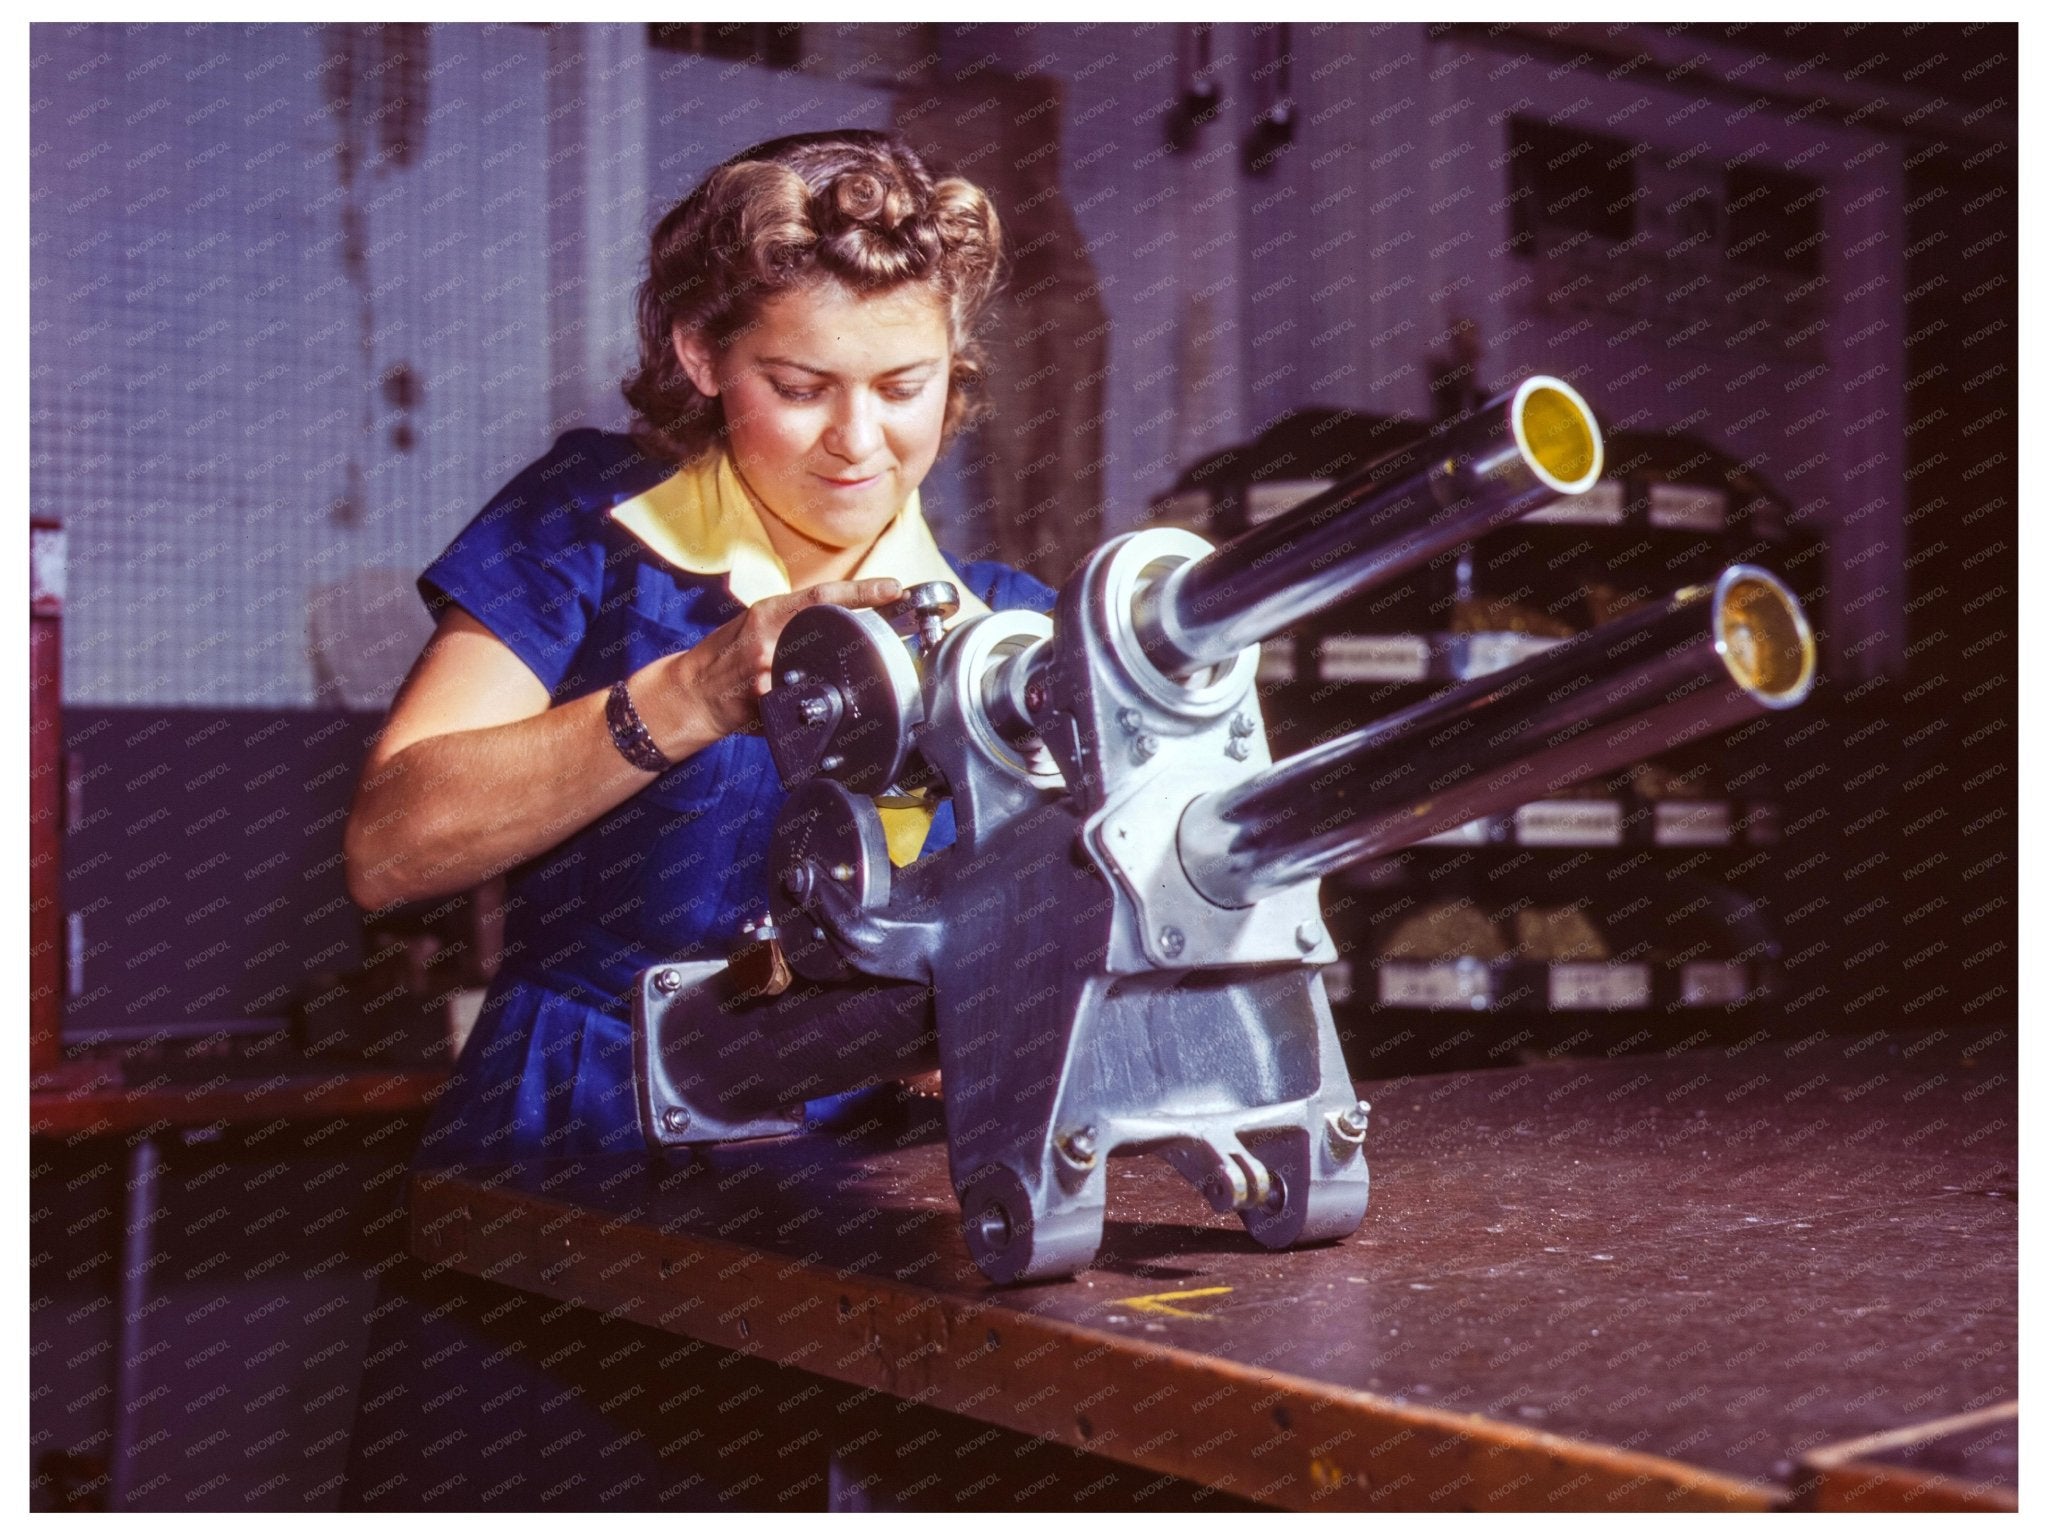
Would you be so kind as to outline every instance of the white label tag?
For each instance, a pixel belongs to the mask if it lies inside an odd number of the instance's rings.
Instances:
[[[1453,644],[1454,668],[1460,680],[1468,680],[1510,667],[1563,643],[1562,638],[1522,634],[1505,631],[1489,631],[1459,637]]]
[[[1351,961],[1339,960],[1321,968],[1321,975],[1327,999],[1332,1005],[1340,1005],[1351,1000],[1355,981]]]
[[[1384,1005],[1436,1009],[1478,1010],[1485,1007],[1491,998],[1492,976],[1484,962],[1468,959],[1449,961],[1382,961],[1378,969],[1380,1001]]]
[[[67,548],[65,531],[60,528],[31,528],[31,544],[30,594],[32,605],[39,602],[61,608],[66,594],[67,574]]]
[[[1485,818],[1479,818],[1422,839],[1418,845],[1435,845],[1440,846],[1482,844],[1489,842],[1489,821]]]
[[[1292,683],[1296,676],[1295,645],[1291,638],[1282,636],[1262,642],[1256,676],[1256,682],[1272,684]]]
[[[1429,667],[1429,646],[1420,635],[1334,635],[1323,638],[1320,651],[1320,673],[1325,681],[1418,681],[1426,679]]]
[[[1622,816],[1620,803],[1613,801],[1535,801],[1515,811],[1515,832],[1518,843],[1535,846],[1618,846],[1622,838]]]
[[[1524,520],[1531,522],[1614,525],[1623,522],[1625,506],[1622,481],[1603,479],[1582,495],[1563,498],[1528,515]]]
[[[1277,480],[1250,484],[1246,494],[1246,517],[1249,525],[1257,525],[1284,514],[1300,504],[1330,488],[1333,482],[1326,480]]]
[[[1719,532],[1725,525],[1727,497],[1722,490],[1690,485],[1662,483],[1650,486],[1648,514],[1650,524],[1655,527]]]
[[[1685,846],[1724,846],[1731,840],[1730,810],[1726,801],[1664,801],[1656,803],[1654,810],[1653,837],[1658,845]]]
[[[1689,1007],[1725,1006],[1740,1003],[1748,993],[1746,968],[1741,962],[1693,962],[1681,966],[1680,987],[1682,1005]]]
[[[1651,977],[1648,965],[1558,962],[1549,966],[1549,1001],[1551,1008],[1609,1010],[1647,1007],[1651,999]]]

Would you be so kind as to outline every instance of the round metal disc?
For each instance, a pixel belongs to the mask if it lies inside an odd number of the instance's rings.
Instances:
[[[923,719],[922,697],[917,669],[902,639],[875,612],[822,605],[800,610],[784,628],[775,653],[774,672],[777,682],[788,686],[792,673],[802,681],[828,683],[839,691],[843,707],[839,722],[821,755],[819,772],[859,794],[874,795],[888,791],[903,770],[912,728]]]
[[[783,952],[793,970],[811,980],[841,980],[855,973],[823,937],[803,895],[801,870],[808,867],[810,878],[834,881],[868,911],[878,910],[889,902],[893,875],[881,820],[873,804],[829,779],[810,779],[791,792],[778,819],[771,847],[771,910]]]

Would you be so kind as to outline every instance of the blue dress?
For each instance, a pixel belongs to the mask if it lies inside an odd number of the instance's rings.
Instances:
[[[641,1145],[631,1085],[630,998],[638,973],[665,960],[725,957],[749,917],[768,910],[768,845],[784,795],[763,737],[734,734],[677,764],[595,823],[508,874],[504,956],[474,1030],[422,1137],[417,1166],[475,1165],[632,1152]],[[484,624],[535,673],[558,703],[595,692],[669,653],[686,650],[744,610],[722,579],[672,567],[608,514],[670,475],[674,467],[645,457],[625,435],[571,431],[500,491],[419,579],[421,593],[437,617],[453,602]],[[995,562],[954,562],[958,579],[992,609],[1050,610],[1055,593],[1041,582]],[[954,824],[948,805],[933,820],[927,851],[950,843]]]

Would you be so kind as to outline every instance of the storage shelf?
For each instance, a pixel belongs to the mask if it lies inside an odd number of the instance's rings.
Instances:
[[[1751,1000],[1764,983],[1758,967],[1741,960],[1698,960],[1675,965],[1644,961],[1491,961],[1468,956],[1428,961],[1385,959],[1369,963],[1368,998],[1380,1006],[1428,1011],[1641,1011],[1677,1008],[1725,1008]],[[1331,989],[1342,999],[1357,996],[1362,973],[1354,964]]]
[[[1568,849],[1587,848],[1701,848],[1774,845],[1778,840],[1779,816],[1776,805],[1736,802],[1723,799],[1646,801],[1622,798],[1575,798],[1531,802],[1505,814],[1481,818],[1423,840],[1419,847],[1519,846]]]

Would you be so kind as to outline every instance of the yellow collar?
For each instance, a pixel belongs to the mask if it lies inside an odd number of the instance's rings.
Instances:
[[[670,564],[699,575],[724,574],[733,596],[746,606],[792,590],[787,569],[769,541],[749,497],[724,452],[707,454],[658,484],[612,509],[612,518]],[[922,515],[919,495],[915,491],[854,572],[855,578],[892,576],[905,586],[934,581],[950,582],[960,593],[960,608],[954,623],[989,611],[945,562]]]

